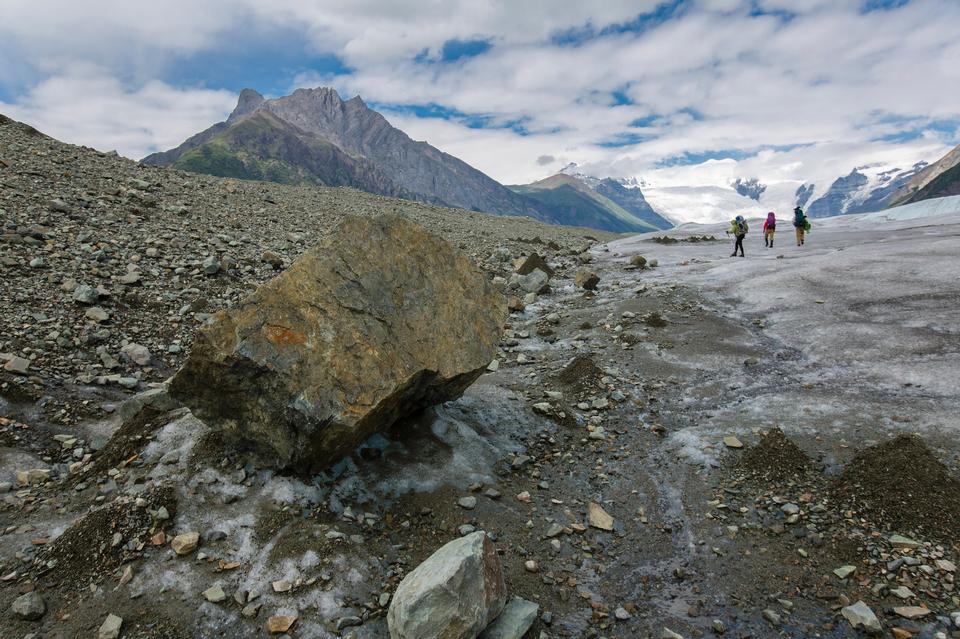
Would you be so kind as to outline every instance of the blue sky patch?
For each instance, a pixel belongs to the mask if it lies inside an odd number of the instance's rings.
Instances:
[[[886,11],[898,9],[909,4],[910,0],[865,0],[861,6],[861,13],[868,13],[876,11]]]
[[[631,146],[655,139],[659,136],[648,134],[644,134],[632,132],[625,132],[616,135],[609,139],[597,143],[597,146],[604,148],[617,148]]]
[[[641,34],[657,27],[673,19],[680,17],[691,3],[687,0],[672,0],[659,4],[653,11],[639,14],[631,20],[622,23],[612,24],[598,29],[591,23],[556,32],[550,38],[551,43],[558,46],[578,46],[595,39],[611,35],[628,33]]]
[[[487,52],[492,48],[492,41],[488,39],[458,40],[447,40],[443,45],[441,53],[441,60],[444,62],[453,62],[465,58],[475,57]]]

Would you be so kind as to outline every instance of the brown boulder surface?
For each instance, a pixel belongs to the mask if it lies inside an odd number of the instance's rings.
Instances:
[[[373,433],[422,408],[459,397],[492,361],[507,314],[503,297],[472,264],[445,241],[397,215],[374,218],[347,217],[325,242],[304,253],[291,267],[235,307],[218,313],[215,322],[200,332],[188,360],[172,381],[169,392],[214,427],[224,428],[268,462],[282,468],[319,470],[347,454]]]

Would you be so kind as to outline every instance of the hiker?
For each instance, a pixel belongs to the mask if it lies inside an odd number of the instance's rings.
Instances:
[[[738,248],[740,252],[740,257],[744,257],[743,241],[748,231],[748,226],[746,221],[743,216],[738,215],[735,219],[731,220],[731,226],[727,233],[728,235],[733,234],[736,239],[733,254],[732,252],[731,257],[736,257]]]
[[[771,211],[768,214],[763,226],[763,235],[766,248],[773,248],[776,223],[776,218],[775,213]]]
[[[805,232],[810,229],[810,224],[805,215],[801,207],[797,206],[794,210],[794,219],[793,224],[795,228],[796,232],[797,246],[802,246],[805,242]]]

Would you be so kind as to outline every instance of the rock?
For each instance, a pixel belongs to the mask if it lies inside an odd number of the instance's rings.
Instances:
[[[263,252],[261,256],[261,261],[269,265],[276,270],[282,270],[284,262],[282,257],[277,253],[268,250]]]
[[[516,281],[518,286],[527,293],[540,294],[547,292],[549,289],[549,275],[540,269],[535,269],[527,275],[519,276]]]
[[[36,591],[32,591],[19,596],[15,599],[11,607],[11,611],[17,618],[30,621],[34,621],[39,619],[46,613],[46,604],[42,597]]]
[[[480,634],[480,639],[521,639],[531,627],[536,619],[539,609],[539,605],[515,596],[503,609],[499,616]]]
[[[931,609],[919,606],[899,606],[893,608],[893,612],[899,616],[909,619],[916,619],[921,618],[932,613]]]
[[[93,322],[100,323],[106,322],[110,317],[109,313],[99,306],[94,306],[86,310],[85,317]]]
[[[212,603],[219,603],[226,600],[227,596],[223,589],[220,585],[215,585],[205,590],[202,594],[206,600]]]
[[[526,306],[523,300],[519,297],[515,295],[507,297],[507,307],[510,312],[522,312],[525,310]]]
[[[499,558],[493,545],[484,532],[480,531],[447,543],[406,576],[395,591],[387,616],[391,639],[462,639],[475,637],[501,613],[506,603],[506,588]]]
[[[173,538],[171,542],[171,546],[175,553],[181,556],[190,554],[197,549],[199,541],[199,533],[194,531],[178,535]]]
[[[459,499],[458,504],[460,507],[468,510],[472,510],[476,507],[477,501],[476,497],[472,496],[467,496]]]
[[[151,359],[150,351],[145,346],[135,343],[129,343],[121,348],[121,354],[124,355],[136,364],[140,366],[145,366],[149,364]]]
[[[345,616],[337,619],[335,626],[338,632],[339,632],[346,628],[359,626],[362,625],[363,621],[360,617],[354,616]]]
[[[109,614],[98,630],[98,639],[117,639],[119,636],[123,622],[122,618],[113,614]]]
[[[190,357],[170,383],[170,393],[213,426],[223,428],[275,466],[308,470],[323,469],[354,449],[375,432],[424,407],[457,398],[485,371],[495,354],[507,313],[502,295],[467,260],[443,240],[399,216],[373,218],[347,217],[325,242],[301,255],[289,268],[239,304],[218,314],[213,324],[199,331]]]
[[[914,592],[905,586],[900,586],[890,590],[890,593],[897,597],[901,599],[909,599],[916,596]]]
[[[792,503],[788,503],[781,506],[780,510],[785,514],[789,516],[799,514],[800,510],[799,505]]]
[[[51,476],[51,472],[49,469],[39,468],[34,468],[23,471],[17,471],[16,476],[18,483],[25,486],[41,484],[49,480]]]
[[[586,290],[596,290],[599,281],[599,276],[594,272],[586,269],[582,269],[576,273],[574,280],[575,285]]]
[[[27,374],[31,363],[30,360],[18,356],[14,356],[4,363],[3,370],[5,371],[23,375]]]
[[[533,270],[538,269],[546,273],[549,277],[553,277],[555,272],[547,263],[545,259],[537,253],[532,253],[531,255],[523,259],[515,271],[520,275],[529,275]]]
[[[141,276],[139,272],[135,271],[130,271],[125,274],[117,278],[117,280],[120,284],[127,285],[132,285],[136,284],[140,282]]]
[[[614,612],[614,616],[617,620],[624,621],[631,619],[632,615],[622,606],[618,606]]]
[[[743,444],[737,437],[733,436],[728,436],[723,438],[723,442],[725,446],[729,448],[738,449],[743,448]]]
[[[221,271],[221,264],[216,256],[211,255],[204,260],[201,265],[204,274],[210,276],[215,275]]]
[[[640,255],[635,255],[631,257],[629,264],[635,268],[644,269],[647,265],[647,260],[644,256]]]
[[[73,290],[72,299],[79,303],[89,305],[95,304],[99,298],[99,292],[94,288],[88,285],[83,284],[78,286]]]
[[[590,526],[607,531],[612,531],[614,526],[614,518],[611,516],[598,504],[590,502],[588,506],[588,522]]]
[[[840,579],[845,579],[851,575],[856,571],[856,567],[851,565],[845,565],[833,570],[834,574]]]
[[[763,618],[771,624],[777,626],[775,625],[780,625],[781,621],[780,615],[775,611],[771,609],[765,609],[762,613]]]
[[[267,623],[267,629],[269,633],[274,634],[286,633],[296,622],[299,616],[293,615],[276,615],[268,618]]]
[[[684,639],[683,636],[665,627],[664,627],[659,635],[659,639]]]
[[[852,605],[844,607],[841,611],[842,616],[848,621],[853,628],[862,628],[870,634],[882,632],[882,627],[874,612],[870,609],[868,605],[861,600]]]
[[[915,540],[899,535],[895,534],[888,538],[891,545],[897,548],[902,548],[913,549],[918,548],[921,544]]]
[[[157,387],[137,394],[130,397],[122,403],[117,411],[117,414],[123,423],[138,414],[144,407],[150,407],[162,412],[166,412],[178,408],[178,403],[169,396],[166,386]]]

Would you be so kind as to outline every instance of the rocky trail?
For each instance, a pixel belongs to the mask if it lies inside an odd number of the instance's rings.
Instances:
[[[507,606],[483,637],[851,637],[874,632],[898,638],[960,635],[960,600],[954,584],[960,539],[957,427],[960,274],[954,264],[958,222],[879,224],[870,235],[841,223],[824,227],[807,254],[784,248],[746,260],[728,260],[726,243],[699,237],[716,229],[669,232],[678,242],[587,237],[580,231],[427,207],[339,190],[316,190],[227,181],[141,167],[53,141],[6,122],[0,167],[5,305],[0,350],[9,354],[1,383],[0,628],[10,637],[390,637],[390,628],[415,627],[417,610],[451,618],[450,607],[483,601],[482,628],[495,607]],[[505,292],[510,313],[489,367],[459,398],[405,416],[320,473],[281,471],[180,405],[161,382],[179,368],[212,311],[230,308],[328,234],[341,214],[393,213],[389,208],[453,241]],[[420,566],[432,567],[442,546],[444,568],[463,558],[467,598],[414,605],[409,576]],[[99,322],[62,282],[68,277],[91,288],[108,319]],[[900,261],[858,274],[880,247]],[[77,177],[49,185],[57,158]],[[220,236],[223,201],[237,226]],[[133,190],[157,198],[156,208],[140,209]],[[194,193],[188,212],[160,213]],[[60,199],[75,214],[53,215],[51,199]],[[76,239],[90,225],[100,233],[87,243]],[[279,268],[262,259],[266,250],[277,252]],[[137,272],[134,285],[112,279]],[[276,225],[261,223],[276,206]]]

